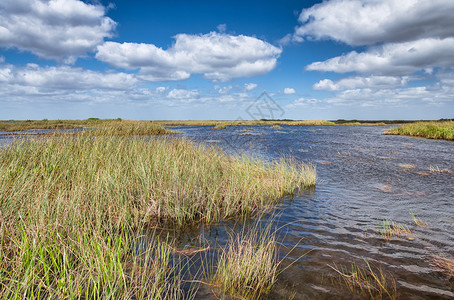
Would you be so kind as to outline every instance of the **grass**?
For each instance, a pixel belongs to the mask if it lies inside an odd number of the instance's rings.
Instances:
[[[41,121],[0,121],[0,130],[5,131],[20,131],[46,129],[85,129],[86,133],[87,134],[95,136],[106,135],[114,135],[118,136],[123,135],[128,136],[143,135],[153,135],[170,134],[175,132],[164,129],[161,125],[151,121],[131,121],[119,119],[108,119],[102,120],[94,118],[83,120],[64,121],[60,120],[52,121],[45,120]],[[65,134],[73,134],[67,132]],[[48,133],[52,135],[53,133]]]
[[[379,223],[379,232],[381,235],[385,240],[389,240],[390,238],[399,236],[404,235],[410,235],[411,231],[405,226],[401,224],[386,219]]]
[[[392,128],[384,132],[384,134],[403,135],[433,139],[437,139],[454,140],[454,121],[440,121],[436,122],[435,121],[431,122],[417,122],[403,125],[398,127]]]
[[[225,129],[228,127],[226,125],[218,124],[216,125],[215,125],[214,129]]]
[[[169,120],[165,121],[153,121],[162,125],[187,126],[213,126],[222,125],[226,126],[253,125],[312,125],[316,126],[331,125],[335,125],[335,123],[331,121],[323,120],[301,120],[297,121],[289,120],[238,120],[234,121],[226,120],[222,121],[216,120],[182,120],[176,121]]]
[[[279,125],[274,125],[270,127],[273,129],[281,129],[283,128]]]
[[[453,280],[454,278],[454,261],[453,259],[449,259],[443,256],[436,255],[431,257],[431,265],[440,272],[449,280]]]
[[[410,214],[412,218],[412,219],[416,226],[423,227],[427,227],[428,225],[427,223],[423,221],[419,218],[416,216],[415,216],[413,212],[410,212]]]
[[[357,293],[371,299],[397,299],[397,288],[395,279],[390,275],[385,274],[381,269],[373,268],[368,261],[364,260],[366,265],[365,267],[361,267],[355,264],[351,264],[351,269],[345,267],[329,266],[340,275],[340,282],[345,284],[352,293]]]
[[[143,228],[162,223],[170,223],[178,226],[201,222],[211,223],[224,219],[250,216],[270,209],[280,197],[300,187],[315,185],[316,171],[312,166],[288,160],[271,163],[247,157],[231,157],[216,148],[198,145],[184,139],[122,136],[107,130],[104,136],[99,136],[99,131],[86,131],[72,135],[30,138],[19,138],[0,151],[0,298],[15,298],[38,299],[44,298],[93,299],[178,299],[191,298],[193,293],[184,288],[183,275],[172,258],[171,249],[157,238],[147,247],[141,245],[141,232]],[[264,287],[252,287],[259,290]]]
[[[228,248],[222,250],[218,263],[216,271],[213,278],[213,282],[225,296],[226,294],[244,299],[261,299],[270,292],[277,279],[280,262],[277,261],[276,240],[275,234],[270,232],[269,228],[262,232],[260,232],[256,229],[246,233],[231,235]]]

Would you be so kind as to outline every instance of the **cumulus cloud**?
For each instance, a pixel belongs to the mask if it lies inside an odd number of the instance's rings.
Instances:
[[[169,48],[165,50],[152,44],[125,43],[107,42],[97,48],[96,58],[118,68],[133,69],[140,69],[139,74],[145,79],[153,81],[178,80],[188,79],[192,74],[203,74],[205,78],[221,81],[225,81],[239,77],[249,77],[269,73],[276,65],[276,61],[283,50],[256,38],[242,35],[236,36],[220,33],[212,32],[202,35],[179,34],[175,36],[175,43]]]
[[[196,90],[177,89],[173,89],[168,93],[167,98],[178,99],[189,99],[196,98],[199,96],[199,92]]]
[[[103,43],[105,37],[111,37],[116,26],[113,20],[105,16],[106,8],[101,5],[93,5],[77,0],[1,0],[0,5],[0,47],[12,47],[31,52],[41,57],[62,60],[69,62],[74,62],[77,56],[84,55],[88,52],[95,50],[96,46]]]
[[[313,39],[331,39],[353,45],[369,45],[384,42],[401,42],[427,38],[445,38],[454,36],[454,2],[450,0],[402,0],[398,1],[392,0],[333,0],[324,2],[303,10],[299,17],[300,26],[295,29],[294,40]]]
[[[296,92],[294,88],[285,88],[284,90],[284,94],[295,94]]]
[[[102,89],[115,90],[128,89],[137,85],[138,81],[133,75],[124,73],[103,73],[66,66],[54,67],[41,67],[35,64],[28,64],[26,67],[20,68],[10,65],[0,65],[0,85],[7,86],[16,86],[30,87],[49,90],[79,90]]]
[[[443,67],[450,67],[454,66],[454,38],[436,39],[430,38],[402,43],[392,43],[370,49],[364,52],[359,53],[354,51],[344,55],[332,58],[322,62],[315,62],[306,67],[307,70],[326,71],[330,71],[340,73],[353,72],[383,74],[405,74],[412,73],[419,70],[438,66]]]
[[[388,88],[393,87],[402,86],[406,85],[408,81],[408,77],[386,76],[373,76],[367,77],[355,76],[341,79],[335,82],[329,79],[324,79],[313,85],[314,90],[336,91],[348,89],[367,88]]]
[[[258,84],[254,83],[246,83],[245,85],[245,89],[248,91],[252,90],[258,87]]]

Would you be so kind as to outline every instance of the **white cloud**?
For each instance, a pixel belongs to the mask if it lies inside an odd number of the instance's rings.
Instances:
[[[170,88],[166,87],[161,86],[159,87],[158,87],[154,90],[158,93],[163,93],[169,89]]]
[[[252,90],[258,87],[258,84],[254,83],[246,83],[245,85],[245,89],[248,91]]]
[[[383,74],[390,74],[403,75],[415,72],[426,68],[437,67],[450,67],[454,66],[454,38],[447,38],[445,39],[423,39],[411,42],[386,44],[382,46],[373,48],[361,53],[354,51],[344,55],[332,58],[322,62],[315,62],[306,67],[307,70],[326,71],[330,71],[340,73],[353,72]]]
[[[177,89],[173,89],[168,93],[167,98],[176,99],[193,99],[198,97],[199,95],[199,91],[195,90]]]
[[[284,90],[284,94],[295,94],[296,92],[294,88],[285,88]]]
[[[179,34],[175,36],[175,43],[167,51],[152,44],[123,43],[107,42],[97,48],[96,58],[118,68],[133,69],[140,69],[139,73],[144,79],[153,81],[180,80],[189,78],[191,74],[203,74],[205,78],[222,81],[226,81],[238,77],[249,77],[268,73],[276,66],[276,62],[282,50],[268,43],[252,37],[242,35],[236,36],[213,32],[203,35],[197,35]]]
[[[54,67],[40,67],[35,64],[28,64],[25,68],[20,68],[10,65],[0,65],[0,84],[5,85],[31,87],[50,90],[79,90],[102,89],[109,89],[118,90],[131,88],[137,85],[138,81],[133,75],[124,73],[103,73],[66,66]]]
[[[445,38],[454,36],[454,2],[450,0],[398,0],[333,0],[324,2],[303,10],[299,17],[300,26],[295,29],[294,39],[300,41],[304,39],[331,39],[353,45],[369,45],[384,42],[398,42],[409,41],[426,38]]]
[[[335,82],[329,79],[324,79],[313,85],[314,90],[336,91],[348,89],[365,88],[387,88],[406,85],[408,81],[408,77],[381,76],[375,76],[365,77],[358,76],[354,77],[349,77],[341,79]]]
[[[1,0],[0,5],[0,47],[12,47],[31,52],[41,57],[62,60],[73,63],[77,57],[95,49],[97,45],[103,43],[104,38],[112,36],[116,23],[111,19],[105,16],[106,8],[100,5],[91,5],[78,0]]]
[[[304,98],[300,98],[285,106],[286,109],[293,109],[310,106],[313,106],[321,103],[322,101],[315,98],[306,98],[302,97]]]

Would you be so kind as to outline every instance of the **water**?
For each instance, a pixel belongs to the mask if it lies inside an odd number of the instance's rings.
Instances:
[[[271,299],[363,299],[365,295],[353,294],[344,286],[338,283],[339,276],[331,267],[350,267],[352,263],[364,266],[366,261],[395,278],[400,299],[454,299],[454,282],[449,280],[433,266],[432,257],[437,256],[454,257],[454,239],[453,172],[430,172],[434,170],[454,170],[454,142],[422,139],[399,136],[381,135],[387,127],[363,126],[284,126],[280,129],[273,129],[268,126],[232,126],[217,131],[211,127],[170,127],[183,134],[178,137],[185,137],[200,142],[217,145],[233,155],[245,153],[272,161],[284,156],[316,164],[319,181],[314,189],[302,191],[299,195],[285,198],[273,213],[262,223],[273,222],[281,241],[279,248],[283,267],[287,267],[282,273],[271,295]],[[174,233],[179,247],[191,246],[204,247],[207,241],[213,245],[224,246],[234,221],[212,226],[203,226]],[[379,234],[379,223],[386,219],[399,223],[411,230],[411,235],[396,236],[387,241]],[[201,286],[197,299],[216,299],[210,290]],[[428,226],[416,226],[409,212],[426,222]],[[0,134],[0,147],[10,142],[12,137]]]
[[[381,135],[386,127],[364,126],[282,126],[281,130],[263,126],[233,126],[223,130],[215,130],[210,127],[171,127],[190,139],[215,144],[234,155],[245,152],[271,160],[285,156],[316,164],[319,182],[316,188],[289,199],[285,199],[274,213],[273,221],[277,227],[284,226],[278,233],[282,238],[281,257],[285,256],[283,266],[291,265],[282,273],[271,299],[318,299],[333,298],[350,299],[355,295],[336,281],[339,277],[331,267],[350,266],[354,263],[364,267],[364,259],[396,280],[399,298],[425,299],[429,298],[454,299],[454,284],[433,266],[432,257],[439,255],[452,258],[454,254],[454,219],[453,192],[454,172],[430,172],[434,170],[454,170],[454,142],[422,139],[399,136]],[[379,233],[379,223],[386,219],[408,226],[412,233],[393,237],[387,242]],[[419,227],[414,223],[410,211],[428,225]],[[298,245],[289,255],[285,247],[291,248]]]

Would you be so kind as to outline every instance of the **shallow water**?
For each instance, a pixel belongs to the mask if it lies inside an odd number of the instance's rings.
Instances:
[[[217,145],[234,155],[245,152],[271,160],[284,156],[316,164],[319,182],[315,188],[292,198],[285,199],[272,215],[277,227],[284,226],[278,231],[284,243],[280,248],[284,258],[283,265],[293,264],[282,273],[271,299],[320,299],[337,298],[350,299],[356,295],[360,300],[364,296],[352,294],[347,288],[337,282],[339,277],[330,266],[344,266],[350,268],[353,263],[363,266],[366,259],[373,267],[382,269],[387,276],[392,276],[396,281],[399,298],[425,299],[430,298],[454,298],[454,284],[433,267],[431,257],[438,255],[452,258],[454,254],[454,190],[454,172],[432,172],[436,170],[454,170],[454,142],[422,139],[399,136],[382,135],[385,126],[284,126],[280,129],[272,129],[267,126],[232,126],[222,130],[215,130],[210,127],[171,127],[191,139]],[[393,237],[387,241],[379,234],[379,223],[386,219],[399,223],[409,228],[412,233]],[[419,227],[414,223],[410,211],[428,225]],[[289,255],[285,247],[291,248],[298,245]],[[222,235],[216,239],[223,240]]]
[[[454,282],[449,280],[433,266],[432,257],[438,255],[454,258],[454,239],[453,172],[432,172],[436,170],[454,170],[454,142],[422,139],[399,136],[382,135],[385,126],[284,126],[280,129],[273,129],[269,126],[231,126],[226,129],[215,130],[211,127],[169,127],[184,134],[177,136],[219,146],[235,156],[245,153],[272,161],[284,156],[316,164],[319,181],[314,189],[305,190],[293,197],[286,197],[276,209],[262,220],[263,224],[273,222],[281,241],[279,248],[285,269],[271,295],[270,299],[362,299],[368,296],[351,293],[345,286],[339,283],[339,276],[331,267],[350,267],[353,263],[364,267],[366,259],[372,266],[381,269],[396,280],[399,299],[454,299]],[[173,233],[176,247],[204,247],[209,245],[213,248],[225,245],[235,221],[231,221],[215,226],[203,226]],[[393,237],[387,241],[379,234],[379,223],[386,219],[408,226],[412,233]],[[210,290],[201,286],[197,299],[217,299]],[[13,137],[0,133],[0,147],[10,142]],[[428,225],[419,227],[413,222],[410,211]]]

